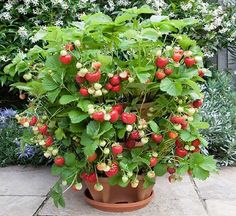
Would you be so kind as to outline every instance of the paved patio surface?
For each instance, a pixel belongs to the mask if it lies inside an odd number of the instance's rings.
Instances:
[[[151,216],[155,215],[160,216],[236,216],[236,167],[226,167],[221,170],[219,174],[214,175],[204,182],[193,180],[186,175],[182,182],[170,184],[165,177],[157,178],[157,182],[154,188],[155,196],[152,202],[146,207],[135,212],[126,213],[122,213],[125,216]],[[50,175],[50,169],[46,167],[37,168],[18,166],[11,166],[13,167],[0,168],[0,216],[88,216],[120,216],[121,213],[106,213],[92,208],[85,203],[82,196],[82,192],[75,192],[69,191],[65,193],[66,201],[66,208],[55,208],[48,193],[53,184],[56,182],[57,178]]]

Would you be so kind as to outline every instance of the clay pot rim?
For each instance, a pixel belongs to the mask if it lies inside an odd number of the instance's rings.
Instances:
[[[152,189],[151,195],[147,198],[143,200],[135,202],[129,203],[119,203],[115,204],[111,203],[107,203],[96,201],[89,197],[90,192],[89,191],[87,188],[84,192],[84,198],[87,203],[92,206],[98,209],[103,211],[116,212],[121,212],[134,211],[139,209],[147,205],[151,200],[154,196],[154,192]]]

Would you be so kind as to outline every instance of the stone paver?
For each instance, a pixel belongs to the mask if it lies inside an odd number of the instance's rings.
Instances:
[[[52,185],[56,182],[57,178],[51,176],[49,167],[42,167],[38,168],[18,166],[13,166],[5,168],[0,168],[0,216],[32,216],[37,210],[46,198],[46,194],[47,195]]]
[[[30,167],[14,166],[9,166],[11,167],[1,168],[0,171],[0,186],[1,184],[0,191],[0,195],[31,195],[44,196],[48,193],[49,189],[54,183],[56,180],[56,178],[51,176],[50,172],[50,168],[41,167],[39,168]]]
[[[134,212],[126,213],[122,213],[122,215],[127,216],[136,216],[143,215],[150,216],[148,215],[169,216],[207,216],[206,212],[203,207],[199,199],[197,194],[194,189],[192,184],[187,175],[182,182],[174,184],[170,184],[166,178],[158,178],[154,189],[155,193],[155,196],[152,202],[146,207],[140,210]],[[52,200],[49,200],[39,213],[40,216],[52,215],[65,216],[73,216],[77,215],[82,216],[106,216],[110,215],[115,216],[120,216],[120,213],[112,213],[102,212],[95,209],[89,206],[84,202],[82,193],[78,192],[77,193],[69,191],[66,194],[66,209],[61,209],[63,208],[58,209],[54,206]]]
[[[236,216],[236,168],[229,168],[224,168],[217,174],[211,176],[207,181],[203,182],[197,180],[191,181],[189,177],[185,176],[184,180],[178,183],[170,184],[166,177],[157,178],[157,182],[154,188],[155,196],[151,203],[147,207],[135,212],[126,213],[122,213],[125,216],[148,216],[152,215],[165,216]],[[32,216],[30,215],[46,216],[120,216],[121,213],[109,213],[97,210],[87,205],[84,201],[82,192],[74,192],[70,190],[66,192],[65,196],[66,204],[66,208],[56,208],[53,203],[52,199],[47,199],[48,192],[51,186],[56,182],[57,178],[51,176],[49,168],[45,167],[38,168],[14,166],[15,167],[0,168],[0,216]]]
[[[200,196],[204,201],[205,199],[206,207],[210,216],[235,216],[236,214],[236,167],[223,167],[219,173],[220,174],[213,174],[208,180],[204,182],[196,180],[194,180],[195,183],[199,191]]]

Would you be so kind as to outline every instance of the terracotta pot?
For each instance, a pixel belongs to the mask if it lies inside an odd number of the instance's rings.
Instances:
[[[101,183],[102,184],[104,189],[100,192],[94,190],[94,183],[85,182],[88,188],[91,197],[89,201],[89,197],[87,194],[87,200],[86,200],[89,204],[94,206],[96,203],[100,203],[97,208],[104,206],[101,203],[111,204],[115,204],[117,209],[117,204],[121,204],[124,206],[123,207],[120,211],[131,211],[130,208],[134,210],[138,209],[143,207],[149,203],[153,194],[152,193],[153,186],[150,187],[146,189],[143,189],[144,180],[142,176],[138,176],[139,182],[139,184],[137,188],[132,188],[130,184],[126,187],[125,188],[118,186],[120,185],[110,186],[108,182],[108,178],[99,178],[99,183]],[[95,201],[91,203],[91,200]],[[104,210],[107,211],[111,211],[109,210]],[[129,205],[127,204],[131,204],[131,206]],[[136,203],[136,205],[133,204]],[[128,210],[123,209],[124,208]],[[119,205],[118,208],[119,210]]]

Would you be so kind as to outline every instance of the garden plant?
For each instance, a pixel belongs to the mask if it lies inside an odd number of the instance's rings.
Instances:
[[[204,67],[201,49],[194,40],[183,34],[198,21],[194,19],[174,20],[167,17],[156,16],[154,11],[146,6],[126,10],[113,19],[107,15],[100,13],[81,16],[82,21],[72,28],[49,27],[44,33],[43,41],[46,45],[42,48],[36,46],[27,53],[26,57],[34,69],[33,78],[26,83],[20,81],[13,86],[28,94],[29,104],[27,109],[15,117],[25,130],[21,140],[22,147],[25,143],[42,147],[45,157],[55,159],[52,168],[52,174],[59,175],[60,179],[51,192],[53,198],[56,205],[64,206],[63,191],[71,188],[76,191],[81,190],[83,181],[96,192],[101,193],[105,187],[101,181],[101,177],[106,177],[111,186],[118,185],[122,188],[141,188],[146,189],[155,184],[155,177],[169,173],[168,178],[170,182],[181,179],[181,175],[187,172],[195,178],[204,180],[209,176],[209,172],[216,172],[216,163],[212,156],[207,156],[201,153],[201,148],[207,146],[207,142],[201,135],[199,130],[208,128],[208,123],[202,121],[198,111],[205,100],[198,83],[204,83],[204,77],[210,76],[210,71]]]

